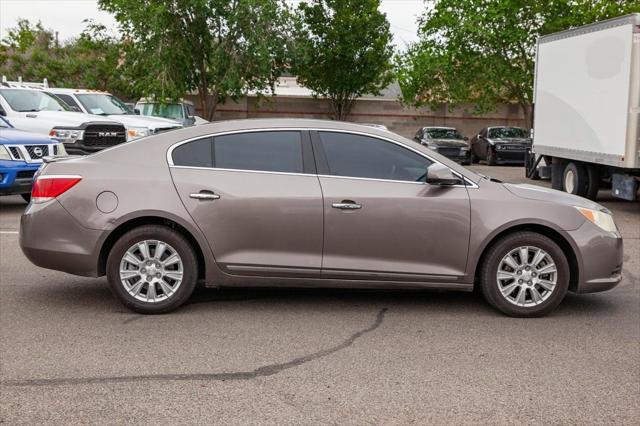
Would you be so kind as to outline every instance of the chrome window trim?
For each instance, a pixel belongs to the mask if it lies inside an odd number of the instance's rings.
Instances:
[[[172,153],[174,149],[184,144],[201,139],[240,133],[247,133],[277,131],[296,131],[300,132],[307,131],[345,133],[370,137],[392,143],[409,150],[433,162],[444,166],[450,169],[452,173],[464,181],[466,185],[450,185],[450,187],[460,187],[477,189],[478,185],[463,175],[426,154],[398,141],[385,137],[361,131],[337,129],[308,127],[283,127],[281,128],[255,128],[212,133],[190,138],[173,144],[168,148],[166,156],[167,163],[170,168],[180,168],[210,170],[233,171],[242,172],[276,174],[303,176],[312,176],[351,179],[374,181],[416,184],[426,184],[426,182],[421,182],[403,181],[373,178],[315,174],[287,172],[262,171],[256,170],[230,169],[212,167],[178,166],[174,165],[172,157]]]

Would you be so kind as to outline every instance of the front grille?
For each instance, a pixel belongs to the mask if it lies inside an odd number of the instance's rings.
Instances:
[[[126,141],[126,132],[124,126],[120,125],[98,124],[100,125],[89,125],[85,128],[83,140],[84,146],[99,147],[103,148],[117,145]]]
[[[19,179],[32,179],[36,172],[35,170],[31,171],[20,171],[16,173],[16,178]]]
[[[46,145],[25,145],[25,147],[31,159],[40,159],[43,157],[48,155],[48,146]]]
[[[445,156],[459,156],[460,154],[460,149],[458,148],[438,148],[437,152]]]
[[[18,148],[13,146],[11,147],[9,147],[10,152],[13,158],[17,160],[23,159]]]
[[[523,145],[502,145],[501,144],[500,149],[510,151],[523,151],[527,148]]]

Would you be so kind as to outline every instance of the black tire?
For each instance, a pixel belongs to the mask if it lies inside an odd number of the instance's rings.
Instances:
[[[546,315],[556,308],[564,298],[568,289],[570,278],[570,268],[564,252],[554,241],[543,235],[534,232],[522,231],[507,235],[499,240],[490,247],[487,252],[480,270],[480,285],[484,297],[490,305],[507,315],[515,317],[538,317]],[[529,307],[517,305],[511,302],[501,293],[497,277],[498,268],[502,260],[509,252],[523,246],[537,247],[545,251],[553,260],[556,265],[556,285],[546,299],[538,304]],[[525,294],[532,298],[531,290],[525,290]]]
[[[489,146],[487,150],[487,163],[489,166],[493,166],[497,165],[497,156],[494,148],[490,146]]]
[[[111,289],[115,296],[128,308],[136,312],[144,314],[160,314],[169,312],[176,309],[186,302],[193,292],[197,283],[198,271],[197,257],[192,246],[181,234],[170,228],[158,225],[144,225],[129,231],[119,238],[110,251],[107,261],[107,278]],[[175,250],[182,261],[183,270],[182,281],[175,292],[164,300],[156,302],[147,302],[138,300],[127,292],[120,277],[120,263],[127,250],[137,243],[146,240],[157,240],[165,243]]]
[[[22,193],[24,194],[20,194],[24,201],[27,201],[25,202],[30,203],[31,199],[31,193]]]
[[[566,163],[557,159],[553,159],[551,163],[551,183],[552,189],[556,190],[563,191],[563,177]]]
[[[588,187],[589,183],[587,169],[580,163],[569,162],[564,170],[562,184],[563,182],[563,190],[568,193],[584,197],[587,195]],[[571,181],[570,185],[567,181]]]
[[[600,171],[598,166],[591,164],[584,164],[587,172],[587,189],[585,197],[591,200],[596,200],[600,188],[601,180]]]

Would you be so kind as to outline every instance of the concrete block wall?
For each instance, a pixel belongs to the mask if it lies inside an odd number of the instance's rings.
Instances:
[[[396,133],[411,138],[420,127],[429,126],[443,126],[456,127],[462,134],[471,138],[482,128],[495,125],[525,126],[525,121],[517,105],[502,105],[494,112],[478,115],[471,114],[471,107],[463,107],[450,111],[446,104],[434,110],[427,108],[416,109],[403,106],[400,102],[394,100],[372,99],[361,99],[356,102],[348,121],[383,124]],[[264,118],[269,117],[331,119],[331,108],[328,100],[309,97],[293,97],[275,96],[259,100],[255,97],[245,97],[235,101],[229,101],[219,106],[213,120],[222,120],[244,118]],[[191,98],[199,111],[197,97]]]

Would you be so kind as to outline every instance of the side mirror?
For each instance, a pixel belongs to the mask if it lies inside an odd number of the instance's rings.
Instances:
[[[469,141],[469,137],[465,136],[463,138],[464,141]]]
[[[452,185],[456,185],[461,183],[461,179],[453,174],[451,170],[447,167],[443,165],[438,163],[434,163],[428,167],[426,175],[426,183],[433,185],[445,186]]]
[[[77,106],[72,106],[70,107],[73,112],[82,112],[82,110]]]
[[[6,117],[7,115],[5,111],[1,109],[0,110],[0,116]]]
[[[139,109],[138,108],[134,108],[134,110],[133,110],[135,115],[141,115],[141,113]]]

